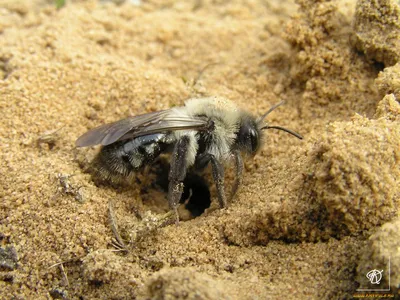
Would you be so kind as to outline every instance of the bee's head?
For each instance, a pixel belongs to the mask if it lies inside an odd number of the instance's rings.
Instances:
[[[251,155],[255,155],[257,152],[261,144],[262,135],[262,131],[266,129],[276,129],[284,131],[291,134],[300,139],[304,139],[301,135],[293,131],[283,127],[279,126],[271,126],[263,122],[269,113],[270,113],[275,109],[285,103],[282,101],[269,109],[266,113],[256,120],[255,120],[249,116],[245,116],[242,120],[239,130],[237,139],[240,149],[245,152]]]

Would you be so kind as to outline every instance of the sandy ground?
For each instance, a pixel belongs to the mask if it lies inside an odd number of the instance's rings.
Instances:
[[[400,189],[400,126],[399,3],[395,1],[340,1],[210,1],[136,1],[141,5],[88,1],[72,1],[58,10],[52,1],[0,0],[0,196],[0,299],[347,299],[363,294],[356,289],[372,287],[365,275],[371,269],[384,270],[381,288],[387,288],[391,277],[389,294],[397,296],[400,279],[400,222],[398,216]],[[210,187],[213,203],[200,217],[192,218],[182,209],[186,221],[150,231],[168,210],[165,191],[154,185],[151,178],[140,174],[132,183],[119,185],[95,183],[87,169],[98,148],[76,149],[75,139],[90,128],[129,116],[183,104],[186,99],[211,95],[226,97],[252,113],[260,115],[283,98],[287,104],[269,116],[269,122],[294,129],[306,138],[301,141],[279,131],[268,130],[263,148],[257,156],[246,160],[243,186],[227,209],[220,209],[209,172],[204,175]],[[107,214],[110,200],[114,205],[115,221],[129,251],[118,251],[112,244],[114,237]],[[233,173],[227,172],[227,183],[232,183]],[[386,263],[391,258],[391,273]]]

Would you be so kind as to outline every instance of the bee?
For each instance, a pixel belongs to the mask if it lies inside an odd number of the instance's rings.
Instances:
[[[77,139],[76,146],[83,147],[98,145],[103,146],[95,159],[98,174],[104,179],[111,180],[132,176],[135,172],[150,164],[163,153],[171,152],[168,192],[168,200],[170,209],[174,211],[177,223],[180,219],[177,210],[183,191],[183,183],[189,168],[202,169],[211,163],[213,180],[215,181],[220,208],[227,207],[227,199],[224,184],[224,163],[232,159],[235,165],[236,177],[232,187],[231,198],[235,195],[240,185],[244,166],[242,157],[243,153],[253,157],[260,148],[263,142],[263,131],[267,129],[276,129],[284,131],[302,140],[302,135],[281,126],[271,126],[263,121],[272,111],[283,104],[283,101],[270,108],[265,114],[257,118],[236,106],[233,102],[221,97],[207,97],[205,98],[193,98],[186,101],[184,106],[172,108],[131,117],[112,123],[102,125],[87,132]]]

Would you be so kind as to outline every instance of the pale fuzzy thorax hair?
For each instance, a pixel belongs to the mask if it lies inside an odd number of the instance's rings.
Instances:
[[[205,98],[198,98],[190,99],[186,102],[184,107],[177,108],[177,114],[182,114],[194,116],[197,115],[204,115],[215,120],[215,129],[213,135],[214,142],[207,146],[209,146],[208,152],[213,155],[219,160],[229,159],[230,151],[231,147],[235,140],[239,125],[241,114],[241,110],[232,102],[224,98],[218,97],[209,97]],[[176,131],[176,137],[178,138],[183,135],[188,135],[190,131]],[[196,153],[190,153],[188,160],[188,162],[194,163]]]

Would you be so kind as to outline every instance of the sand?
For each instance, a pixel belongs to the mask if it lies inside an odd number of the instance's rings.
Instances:
[[[398,296],[400,259],[398,242],[400,183],[400,121],[399,4],[395,0],[365,1],[218,1],[135,1],[117,4],[105,1],[70,1],[58,10],[53,1],[0,0],[0,196],[0,299],[348,299],[363,294],[356,289],[369,287],[366,273],[379,265],[384,269],[381,287],[389,287],[387,261],[391,259],[390,295]],[[287,103],[268,116],[268,121],[297,131],[305,137],[302,141],[280,131],[269,130],[261,151],[253,158],[247,158],[242,188],[226,209],[220,209],[209,170],[203,175],[211,192],[211,207],[195,219],[181,207],[182,221],[177,225],[159,226],[168,209],[165,192],[154,183],[154,177],[141,174],[127,184],[96,183],[88,169],[99,147],[75,148],[75,140],[88,129],[129,116],[181,105],[190,97],[225,96],[253,114],[260,115],[282,99]],[[116,225],[126,248],[117,250],[108,210],[112,201]],[[226,174],[228,187],[232,182],[233,171]]]

